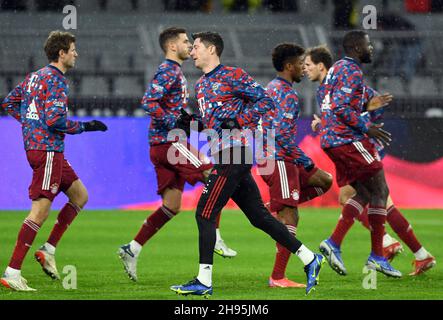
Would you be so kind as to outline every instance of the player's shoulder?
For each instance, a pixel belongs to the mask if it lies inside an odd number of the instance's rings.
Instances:
[[[266,88],[267,90],[271,90],[279,88],[280,84],[280,83],[277,78],[275,78],[268,82],[268,85],[267,83]]]
[[[297,93],[290,83],[280,78],[275,78],[269,82],[267,86],[267,88],[268,88],[281,94],[286,96],[293,95],[297,95]]]
[[[48,65],[30,74],[30,78],[32,78],[35,74],[39,80],[48,86],[52,86],[63,87],[67,86],[67,82],[62,72],[55,67],[50,66],[52,65]]]
[[[201,85],[205,78],[205,75],[202,75],[202,77],[201,75],[195,83],[195,87],[197,87]]]
[[[174,77],[181,73],[182,73],[180,65],[178,63],[174,63],[169,60],[164,60],[159,66],[157,70],[157,74],[160,74],[166,76],[174,76]]]
[[[249,75],[243,68],[239,67],[230,66],[226,66],[223,68],[227,71],[225,72],[228,73],[232,75],[234,79],[239,79],[246,75]]]
[[[333,66],[333,74],[337,75],[348,76],[357,76],[362,77],[363,73],[360,67],[355,61],[348,59],[344,58],[336,62]]]
[[[235,82],[243,78],[247,74],[245,70],[239,67],[222,65],[220,69],[218,70],[217,74],[222,78],[231,80]]]
[[[351,71],[362,72],[360,65],[354,60],[349,58],[344,58],[340,60],[339,59],[340,65],[341,63],[342,68],[347,69]]]

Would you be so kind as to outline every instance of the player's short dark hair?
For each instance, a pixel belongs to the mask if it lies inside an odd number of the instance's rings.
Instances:
[[[306,53],[306,56],[310,56],[311,60],[315,64],[323,63],[326,69],[328,69],[332,66],[333,62],[333,58],[331,53],[330,51],[326,45],[323,45],[314,47],[308,49]]]
[[[51,32],[50,33],[44,45],[44,50],[49,61],[50,62],[58,62],[59,55],[59,51],[62,50],[66,52],[69,50],[71,43],[75,43],[76,39],[74,35],[68,32],[56,30]]]
[[[343,39],[342,43],[345,54],[349,54],[349,53],[353,52],[355,47],[361,44],[367,34],[368,33],[362,30],[354,30],[346,33]]]
[[[208,31],[206,32],[202,32],[194,33],[193,32],[192,37],[195,41],[199,37],[200,41],[204,43],[206,47],[209,45],[214,45],[216,49],[216,53],[218,57],[220,57],[223,51],[224,47],[224,43],[222,38],[219,33]]]
[[[179,35],[187,32],[184,28],[175,27],[171,27],[162,31],[159,36],[159,43],[162,50],[166,53],[167,49],[167,42],[171,40],[176,40]]]
[[[289,43],[281,43],[276,46],[273,50],[272,55],[272,59],[273,65],[276,70],[280,72],[284,70],[285,64],[297,57],[301,56],[305,53],[305,49],[297,44]]]

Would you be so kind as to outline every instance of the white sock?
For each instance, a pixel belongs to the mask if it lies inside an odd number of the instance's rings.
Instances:
[[[209,287],[212,286],[212,265],[208,264],[200,264],[199,267],[199,273],[197,279],[204,285]]]
[[[15,269],[8,266],[5,271],[5,275],[10,277],[14,277],[22,275],[21,274],[21,270]]]
[[[429,257],[430,255],[428,251],[423,247],[421,247],[418,251],[414,253],[416,260],[423,260]]]
[[[222,239],[219,228],[217,228],[216,231],[216,242],[218,242],[219,240],[223,240]]]
[[[138,256],[142,249],[142,245],[140,245],[137,241],[133,240],[128,244],[130,244],[130,248],[133,253],[134,253],[135,257],[139,257]]]
[[[56,247],[55,247],[49,243],[47,241],[44,245],[46,249],[49,254],[54,255],[55,253]]]
[[[305,266],[309,264],[313,261],[315,257],[313,252],[308,249],[307,247],[302,244],[300,248],[296,251],[296,254],[301,260]]]

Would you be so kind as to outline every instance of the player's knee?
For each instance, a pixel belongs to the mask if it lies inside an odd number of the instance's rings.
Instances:
[[[298,210],[295,208],[289,207],[285,207],[284,209],[278,212],[277,219],[278,220],[282,223],[286,225],[298,225],[299,216],[298,214]]]
[[[33,208],[27,218],[28,219],[32,221],[41,226],[46,220],[49,215],[49,210],[44,208]]]
[[[83,209],[86,204],[88,201],[89,197],[88,192],[86,188],[81,181],[82,180],[75,180],[69,188],[65,193],[68,197],[70,203],[75,204],[75,205],[82,209]]]
[[[330,189],[332,185],[333,181],[332,175],[328,173],[327,173],[323,176],[322,181],[323,185],[323,189],[326,191]]]
[[[85,189],[82,193],[80,197],[80,207],[83,208],[87,203],[89,199],[89,195],[87,190]]]
[[[342,192],[339,196],[339,204],[342,206],[344,206],[349,199],[350,198],[349,194],[343,193]]]
[[[176,214],[180,212],[181,208],[181,203],[170,203],[170,202],[168,203],[164,202],[163,205],[171,211],[175,213]]]
[[[388,184],[384,184],[380,189],[381,196],[386,202],[389,196],[389,189],[387,185]]]
[[[172,191],[168,191],[168,193],[164,193],[163,198],[162,204],[171,211],[178,214],[181,209],[181,192],[178,192],[175,190]]]
[[[80,189],[79,189],[77,193],[70,197],[69,201],[82,209],[84,208],[84,207],[87,203],[89,199],[89,195],[87,190],[84,188]]]
[[[387,186],[379,186],[373,194],[371,198],[371,202],[380,206],[386,206],[388,195],[389,197],[389,190]]]

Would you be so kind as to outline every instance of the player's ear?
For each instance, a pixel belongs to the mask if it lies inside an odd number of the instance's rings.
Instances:
[[[354,49],[356,53],[360,55],[364,51],[363,49],[363,45],[362,43],[358,43],[354,45]]]
[[[323,62],[321,62],[319,63],[320,71],[326,70],[326,67]]]
[[[211,55],[216,54],[216,49],[215,45],[211,45],[209,48],[210,53]]]
[[[292,63],[288,62],[286,64],[285,62],[284,69],[285,69],[289,71],[292,71],[294,69],[294,65]]]
[[[174,41],[168,41],[167,45],[168,51],[172,51],[175,52],[176,50],[176,45]]]
[[[63,49],[60,49],[58,53],[59,55],[58,59],[62,58],[66,53]]]

